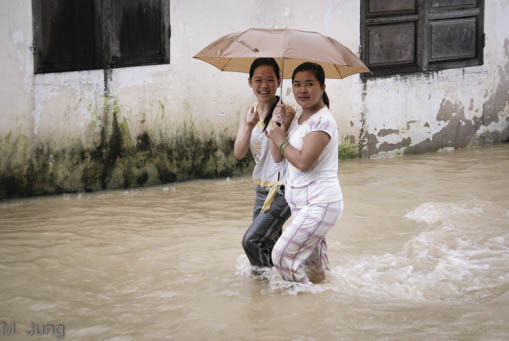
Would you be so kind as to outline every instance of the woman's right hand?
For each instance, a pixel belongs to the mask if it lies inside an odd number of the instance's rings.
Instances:
[[[250,144],[250,140],[253,129],[256,125],[260,119],[257,111],[256,105],[251,105],[250,107],[245,109],[243,114],[239,121],[239,125],[234,145],[234,154],[237,159],[241,160],[245,156],[249,149]]]
[[[283,125],[285,127],[285,131],[288,129],[296,113],[295,109],[289,105],[278,103],[274,111],[274,114],[277,119],[277,121]]]
[[[260,120],[259,115],[257,109],[255,105],[252,106],[251,105],[246,115],[246,123],[251,129],[254,128],[259,121]]]

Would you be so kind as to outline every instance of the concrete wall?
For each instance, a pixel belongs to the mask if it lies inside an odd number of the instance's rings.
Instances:
[[[383,156],[388,154],[415,153],[445,149],[468,147],[474,145],[499,142],[509,139],[509,82],[509,1],[485,1],[485,24],[486,44],[484,52],[484,65],[438,72],[391,77],[367,82],[364,87],[366,95],[362,105],[360,122],[362,153],[369,156]]]
[[[278,28],[283,26],[321,32],[335,38],[359,54],[359,31],[360,5],[358,0],[337,0],[310,2],[283,0],[240,1],[236,0],[207,1],[191,0],[171,0],[171,22],[172,28],[170,64],[117,69],[41,74],[33,74],[31,0],[0,2],[0,56],[2,75],[0,83],[0,198],[63,192],[84,191],[150,185],[196,177],[228,176],[249,169],[251,161],[238,162],[232,156],[232,146],[240,111],[255,99],[247,85],[247,74],[225,73],[191,57],[199,50],[222,35],[252,27]],[[331,108],[338,122],[343,142],[366,158],[464,147],[507,140],[509,135],[509,2],[504,0],[486,1],[485,16],[486,47],[482,66],[431,73],[373,79],[364,82],[356,75],[343,80],[327,80],[327,91],[331,100]],[[289,80],[283,84],[287,102],[294,103]]]

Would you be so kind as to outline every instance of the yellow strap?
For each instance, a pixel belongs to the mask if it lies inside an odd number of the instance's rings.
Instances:
[[[277,191],[277,190],[279,186],[284,184],[283,182],[279,181],[272,185],[267,196],[263,206],[263,210],[264,212],[268,211],[274,198],[275,198]]]

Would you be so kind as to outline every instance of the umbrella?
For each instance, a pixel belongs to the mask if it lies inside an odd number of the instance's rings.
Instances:
[[[270,29],[252,28],[244,31],[228,34],[218,39],[192,57],[207,62],[223,71],[248,72],[251,64],[256,58],[269,57],[276,59],[282,71],[282,78],[291,78],[294,69],[303,62],[311,61],[319,64],[324,68],[326,78],[344,78],[354,74],[370,71],[354,53],[336,40],[316,32],[288,29]]]

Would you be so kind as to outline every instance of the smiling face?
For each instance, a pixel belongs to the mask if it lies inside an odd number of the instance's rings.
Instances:
[[[249,85],[252,89],[259,102],[268,102],[272,101],[280,84],[277,77],[273,67],[268,65],[261,65],[255,69],[252,78],[249,79]]]
[[[325,85],[322,86],[312,71],[305,71],[297,72],[294,77],[292,85],[295,98],[298,104],[303,108],[303,112],[312,112],[316,111],[325,105],[322,99],[322,95],[325,90]]]

